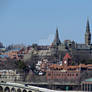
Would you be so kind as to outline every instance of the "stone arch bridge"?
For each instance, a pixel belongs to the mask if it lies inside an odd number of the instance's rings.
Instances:
[[[5,82],[7,83],[0,83],[0,92],[42,92],[40,91],[38,90],[40,89],[36,89],[33,87],[22,84],[16,83]]]

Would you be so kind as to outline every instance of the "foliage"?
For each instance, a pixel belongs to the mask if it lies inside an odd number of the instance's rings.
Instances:
[[[83,59],[85,60],[82,60],[78,63],[87,64],[92,64],[92,60],[91,59],[87,60]]]
[[[18,61],[16,61],[17,68],[22,69],[24,69],[26,66],[24,62],[20,60]]]

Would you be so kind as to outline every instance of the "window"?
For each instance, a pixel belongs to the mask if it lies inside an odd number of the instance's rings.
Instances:
[[[71,75],[74,76],[74,74]]]
[[[75,75],[78,76],[78,74]]]
[[[69,76],[69,74],[66,75]]]
[[[48,76],[51,76],[50,72],[49,74],[48,72]]]
[[[71,77],[71,74],[70,75]]]

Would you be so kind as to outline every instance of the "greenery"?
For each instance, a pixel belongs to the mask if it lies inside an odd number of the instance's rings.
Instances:
[[[26,65],[23,61],[19,60],[17,61],[16,62],[17,68],[22,69],[23,69],[27,66]]]
[[[79,63],[84,64],[92,64],[92,59],[87,60],[83,59],[85,60],[82,60],[78,63],[81,64]]]

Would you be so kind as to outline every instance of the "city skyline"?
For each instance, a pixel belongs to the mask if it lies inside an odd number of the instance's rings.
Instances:
[[[6,1],[0,1],[0,37],[0,41],[4,43],[4,45],[15,44],[21,44],[21,43],[29,45],[33,43],[41,44],[42,45],[46,45],[51,44],[54,39],[56,28],[58,28],[59,34],[59,35],[61,42],[68,39],[71,40],[73,40],[78,43],[85,43],[85,40],[84,40],[86,28],[87,17],[89,18],[90,28],[91,34],[92,32],[91,27],[92,23],[92,19],[91,15],[92,15],[91,11],[92,7],[91,5],[92,1],[82,1],[84,0],[78,1],[80,0],[74,1],[72,0],[68,1],[64,0],[60,1],[61,0],[56,1],[54,0],[48,1],[50,0],[44,1],[41,0],[37,1],[33,1],[29,0],[27,1],[19,0],[21,1],[15,0],[17,1],[8,0],[10,1],[4,0]]]

